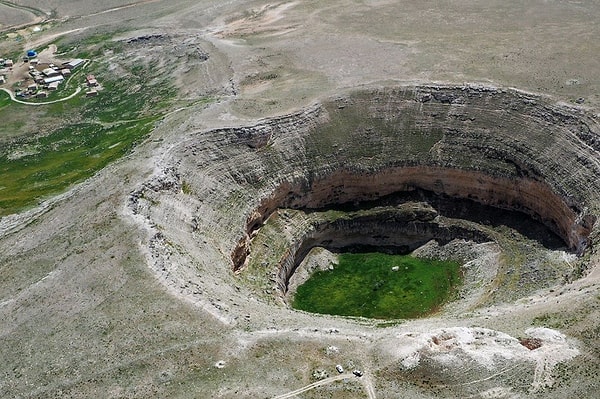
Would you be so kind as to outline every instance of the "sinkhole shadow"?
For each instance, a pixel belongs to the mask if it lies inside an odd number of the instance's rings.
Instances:
[[[461,219],[487,226],[496,228],[505,226],[516,231],[529,239],[537,241],[547,249],[570,251],[564,240],[554,232],[553,227],[544,223],[540,220],[525,213],[510,209],[504,209],[483,204],[467,198],[456,198],[426,190],[416,188],[413,190],[393,193],[374,200],[349,202],[329,205],[325,207],[317,209],[301,208],[307,213],[334,210],[350,212],[385,206],[395,206],[407,202],[425,202],[432,206],[441,216],[456,219]],[[410,252],[410,248],[398,248],[390,246],[353,245],[344,248],[345,251],[354,252],[361,252],[371,250],[387,253],[401,254]]]

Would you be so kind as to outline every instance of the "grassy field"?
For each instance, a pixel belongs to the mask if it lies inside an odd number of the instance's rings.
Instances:
[[[332,270],[318,271],[298,289],[293,302],[293,308],[317,313],[385,319],[414,318],[429,314],[451,298],[455,288],[461,281],[460,263],[446,262],[399,255],[390,255],[379,253],[345,253],[339,255],[339,265]]]

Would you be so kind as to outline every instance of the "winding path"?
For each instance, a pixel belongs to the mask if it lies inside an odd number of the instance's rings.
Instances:
[[[75,92],[70,95],[66,97],[51,101],[45,102],[35,102],[37,103],[23,101],[17,99],[12,91],[8,89],[4,88],[0,88],[0,90],[5,91],[9,96],[11,100],[17,103],[27,105],[37,106],[42,105],[46,105],[64,101],[68,100],[76,96],[81,91],[81,87],[79,86],[78,86],[75,91]]]

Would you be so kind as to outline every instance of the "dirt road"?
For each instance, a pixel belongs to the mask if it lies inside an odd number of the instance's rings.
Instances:
[[[81,91],[81,87],[77,87],[77,88],[74,93],[66,97],[52,101],[35,103],[31,102],[22,101],[17,99],[12,91],[5,88],[0,88],[0,90],[4,90],[8,94],[12,101],[16,102],[20,104],[35,106],[52,104],[68,100],[76,96]]]
[[[342,374],[336,376],[327,378],[308,385],[298,389],[285,394],[274,397],[273,399],[285,399],[294,397],[304,392],[308,391],[317,387],[325,385],[341,380],[352,377],[348,374]]]
[[[300,394],[320,386],[326,385],[331,383],[349,378],[353,378],[354,376],[348,373],[343,374],[327,378],[308,385],[298,389],[282,395],[272,398],[275,399],[285,399],[294,397]],[[364,385],[368,395],[369,399],[376,399],[375,392],[370,380],[364,379],[362,381]]]

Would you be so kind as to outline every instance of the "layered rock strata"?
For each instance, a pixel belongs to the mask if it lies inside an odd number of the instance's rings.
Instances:
[[[293,114],[264,120],[254,125],[200,132],[174,150],[167,162],[173,170],[169,172],[185,190],[155,191],[136,194],[138,199],[147,198],[151,204],[145,213],[162,228],[162,234],[169,235],[169,230],[200,232],[204,240],[211,239],[222,254],[229,254],[230,270],[240,271],[247,262],[252,239],[270,215],[279,208],[320,209],[336,205],[373,201],[394,193],[421,189],[452,198],[462,198],[498,208],[517,211],[543,223],[563,239],[568,248],[581,254],[593,243],[600,191],[595,177],[600,173],[598,154],[600,129],[596,118],[578,109],[552,103],[544,98],[510,89],[471,87],[418,86],[381,88],[352,92]],[[172,227],[176,219],[182,220],[187,227]],[[213,266],[225,271],[224,264]]]

